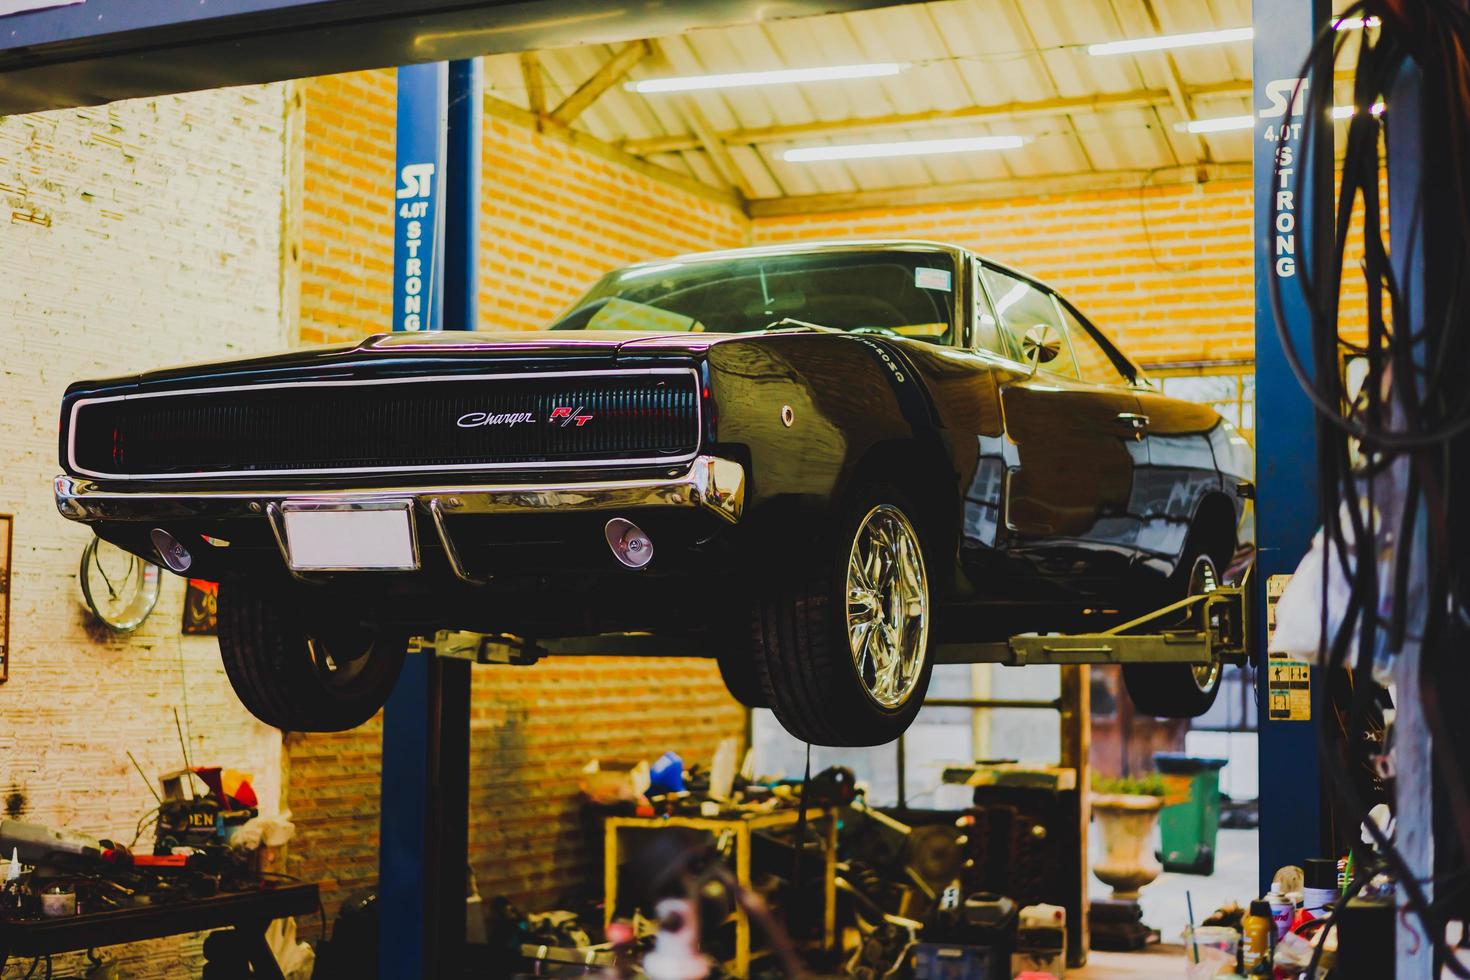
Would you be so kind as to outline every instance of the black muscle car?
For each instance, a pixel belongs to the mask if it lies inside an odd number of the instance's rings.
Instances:
[[[57,506],[107,540],[189,576],[220,581],[218,634],[226,671],[244,704],[263,721],[289,730],[338,730],[361,724],[382,706],[402,665],[407,638],[450,628],[540,640],[642,631],[680,639],[689,655],[716,657],[731,692],[745,704],[769,706],[793,735],[822,744],[879,744],[902,733],[923,702],[937,643],[1067,629],[1157,608],[1214,582],[1234,555],[1253,472],[1246,442],[1210,408],[1165,397],[1065,299],[1023,274],[943,243],[885,242],[787,246],[688,256],[611,272],[545,332],[393,334],[341,346],[73,384],[62,402]],[[1129,666],[1126,683],[1140,711],[1163,716],[1195,716],[1214,700],[1219,667]]]

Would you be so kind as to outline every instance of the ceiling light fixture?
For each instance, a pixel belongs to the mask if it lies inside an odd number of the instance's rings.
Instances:
[[[1174,125],[1177,130],[1194,134],[1203,134],[1252,129],[1256,120],[1250,114],[1194,120]],[[1343,105],[1332,108],[1331,118],[1339,121],[1349,119],[1356,114],[1356,105]],[[1385,103],[1379,101],[1370,106],[1370,113],[1374,116],[1381,116],[1385,110]]]
[[[939,139],[915,140],[881,143],[813,146],[788,149],[781,154],[782,159],[789,162],[805,162],[881,158],[1009,149],[1019,148],[1027,142],[1027,137],[1008,135]]]
[[[1087,52],[1094,56],[1104,56],[1210,45],[1252,40],[1255,30],[1250,26],[1230,29],[1136,38],[1088,45]]]
[[[1137,38],[1087,45],[1087,52],[1094,56],[1106,56],[1220,44],[1252,40],[1254,36],[1254,27],[1244,27]],[[1337,20],[1333,24],[1333,28],[1340,31],[1379,27],[1381,22],[1375,17],[1351,17]]]
[[[1251,115],[1234,116],[1192,120],[1175,127],[1192,134],[1203,134],[1252,129],[1256,119]]]
[[[896,75],[910,67],[908,63],[896,62],[873,63],[770,70],[643,79],[624,83],[627,90],[646,94],[680,92],[823,81],[886,77]]]

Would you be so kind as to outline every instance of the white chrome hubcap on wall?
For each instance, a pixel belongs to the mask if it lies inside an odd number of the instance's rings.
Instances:
[[[903,512],[890,504],[880,504],[868,512],[859,526],[852,545],[847,572],[846,626],[854,666],[868,696],[882,707],[892,709],[904,705],[915,690],[924,667],[929,619],[927,576],[917,534]]]

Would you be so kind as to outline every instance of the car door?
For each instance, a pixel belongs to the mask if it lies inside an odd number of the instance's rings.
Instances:
[[[1016,553],[1034,558],[1043,571],[1076,586],[1084,579],[1116,576],[1127,570],[1135,555],[1140,524],[1135,495],[1135,471],[1146,462],[1143,415],[1127,378],[1050,291],[1003,270],[986,265],[981,276],[1002,327],[1018,358],[1023,358],[1027,333],[1038,327],[1054,330],[1056,355],[1032,374],[1018,372],[1001,386],[1006,435],[1014,445],[1015,459],[1007,474],[1003,518]]]

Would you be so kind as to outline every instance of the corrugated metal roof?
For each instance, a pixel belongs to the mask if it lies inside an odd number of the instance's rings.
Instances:
[[[571,124],[580,131],[716,186],[725,185],[719,161],[701,147],[695,133],[702,123],[721,137],[738,172],[735,183],[756,199],[1099,172],[1146,171],[1250,160],[1251,131],[1195,136],[1178,130],[1185,116],[1169,95],[1173,71],[1195,119],[1249,113],[1250,45],[1245,42],[1098,58],[1084,50],[1090,42],[1244,26],[1250,23],[1250,0],[944,0],[837,15],[736,26],[653,40],[656,53],[632,67],[630,78],[889,61],[908,62],[909,69],[893,77],[671,94],[638,94],[614,84]],[[970,136],[1013,133],[1029,137],[1022,149],[907,158],[813,163],[787,163],[780,154],[791,146]],[[578,88],[617,52],[613,47],[590,45],[539,52],[550,108]],[[518,55],[487,57],[486,82],[491,96],[528,108],[527,87]],[[883,116],[969,112],[972,117],[917,120],[909,125],[804,133],[782,139],[750,131],[825,123],[871,122]],[[1099,100],[1005,117],[973,116],[973,110],[1061,100]]]

